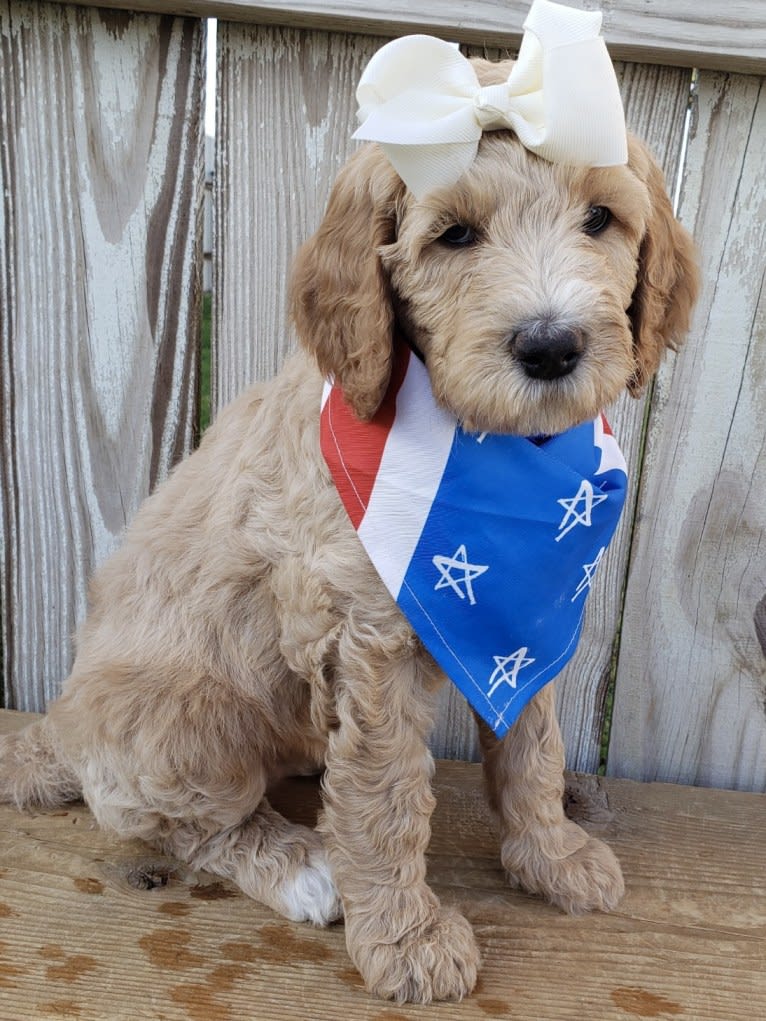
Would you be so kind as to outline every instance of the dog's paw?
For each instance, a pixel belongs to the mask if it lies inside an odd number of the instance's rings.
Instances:
[[[471,992],[476,982],[480,961],[480,957],[473,931],[465,918],[455,910],[441,909],[428,927],[415,936],[408,936],[394,943],[378,943],[349,948],[370,993],[383,999],[424,1004],[434,1001],[449,1000],[460,1000]]]
[[[306,921],[318,926],[325,926],[340,918],[343,912],[340,897],[332,877],[330,866],[323,849],[314,849],[309,853],[307,862],[294,870],[283,883],[277,894],[282,905],[281,912],[292,921]]]
[[[617,858],[607,845],[570,823],[567,829],[567,839],[563,841],[565,853],[552,855],[539,845],[532,847],[528,844],[522,849],[519,842],[508,842],[502,847],[501,857],[510,883],[532,893],[539,894],[568,913],[577,914],[593,910],[609,911],[616,907],[625,892],[623,875]]]

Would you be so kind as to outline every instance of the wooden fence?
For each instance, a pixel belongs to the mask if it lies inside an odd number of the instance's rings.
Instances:
[[[203,177],[203,69],[204,16],[219,16],[215,206],[213,408],[219,408],[252,380],[273,375],[292,341],[284,326],[285,278],[291,254],[318,223],[333,178],[351,149],[355,80],[384,37],[424,30],[462,41],[477,52],[517,47],[527,0],[427,1],[246,3],[242,0],[99,0],[99,6],[1,0],[0,5],[0,416],[0,501],[3,663],[6,706],[38,710],[55,695],[72,659],[70,636],[85,613],[86,576],[112,550],[141,499],[193,443],[196,431]],[[570,767],[594,771],[614,688],[609,774],[766,791],[766,88],[766,6],[759,0],[728,4],[688,0],[603,2],[587,0],[579,5],[604,8],[606,37],[617,65],[630,126],[650,142],[679,196],[679,215],[700,243],[704,287],[688,345],[663,368],[652,393],[642,401],[624,400],[609,414],[633,470],[633,498],[591,602],[586,638],[557,687]],[[438,754],[472,758],[477,750],[470,717],[456,692],[447,689],[433,745]]]

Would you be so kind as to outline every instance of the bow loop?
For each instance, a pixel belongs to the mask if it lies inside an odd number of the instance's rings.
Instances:
[[[363,74],[357,92],[361,125],[353,138],[379,142],[397,172],[417,198],[438,186],[454,184],[474,161],[482,131],[512,129],[527,148],[548,161],[590,166],[618,165],[627,162],[627,144],[623,110],[615,74],[600,32],[601,14],[567,8],[545,0],[534,0],[524,25],[525,31],[518,57],[506,83],[481,87],[471,63],[459,53],[457,46],[429,36],[415,35],[392,41],[374,55]]]

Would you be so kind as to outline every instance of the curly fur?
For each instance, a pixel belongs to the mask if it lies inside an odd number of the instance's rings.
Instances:
[[[318,449],[318,411],[323,374],[333,372],[358,416],[370,418],[386,390],[394,345],[404,333],[425,355],[436,398],[473,430],[555,433],[594,415],[626,388],[638,390],[685,331],[697,284],[691,241],[673,219],[656,165],[641,144],[631,139],[629,166],[595,170],[556,167],[527,153],[509,132],[485,134],[475,165],[456,186],[415,202],[375,146],[362,149],[339,175],[323,224],[296,257],[290,305],[303,347],[270,385],[254,387],[222,413],[201,445],[144,504],[118,552],[96,574],[71,676],[44,721],[0,743],[0,796],[21,806],[55,804],[82,793],[99,823],[231,879],[249,894],[291,918],[324,924],[344,912],[348,950],[372,993],[396,1000],[460,999],[474,987],[480,958],[470,926],[456,910],[442,908],[425,880],[433,764],[426,744],[441,676],[377,578],[345,516]],[[488,793],[502,830],[502,860],[511,880],[572,912],[614,906],[624,889],[619,866],[609,849],[563,817],[563,750],[550,686],[535,698],[505,741],[480,726]],[[530,379],[513,357],[507,340],[520,325],[542,321],[574,326],[586,340],[582,362],[563,380]],[[268,805],[267,788],[280,775],[323,768],[324,810],[318,833],[287,822]],[[450,249],[437,238],[456,221],[476,227],[481,241],[466,249]],[[615,219],[598,238],[582,232],[586,210],[595,203],[610,206]],[[478,61],[485,82],[509,72]]]

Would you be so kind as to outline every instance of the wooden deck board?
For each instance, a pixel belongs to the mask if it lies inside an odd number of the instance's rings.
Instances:
[[[592,820],[586,825],[605,835],[622,859],[628,894],[616,913],[570,918],[538,900],[507,889],[498,864],[496,842],[481,793],[479,766],[445,761],[438,766],[436,784],[438,802],[429,857],[430,880],[443,900],[459,905],[475,927],[485,961],[479,987],[466,1002],[422,1008],[392,1006],[368,997],[346,954],[342,925],[323,930],[292,924],[243,896],[228,884],[156,856],[139,843],[118,841],[98,830],[83,805],[28,815],[0,806],[0,1020],[71,1018],[87,1021],[195,1021],[353,1019],[365,1021],[515,1019],[519,1021],[655,1018],[755,1021],[766,1016],[766,874],[762,865],[766,838],[766,796],[612,780],[581,780],[573,811]],[[303,780],[286,783],[274,800],[293,818],[311,819],[318,802],[316,782]],[[3,711],[0,731],[18,727],[30,717]]]

